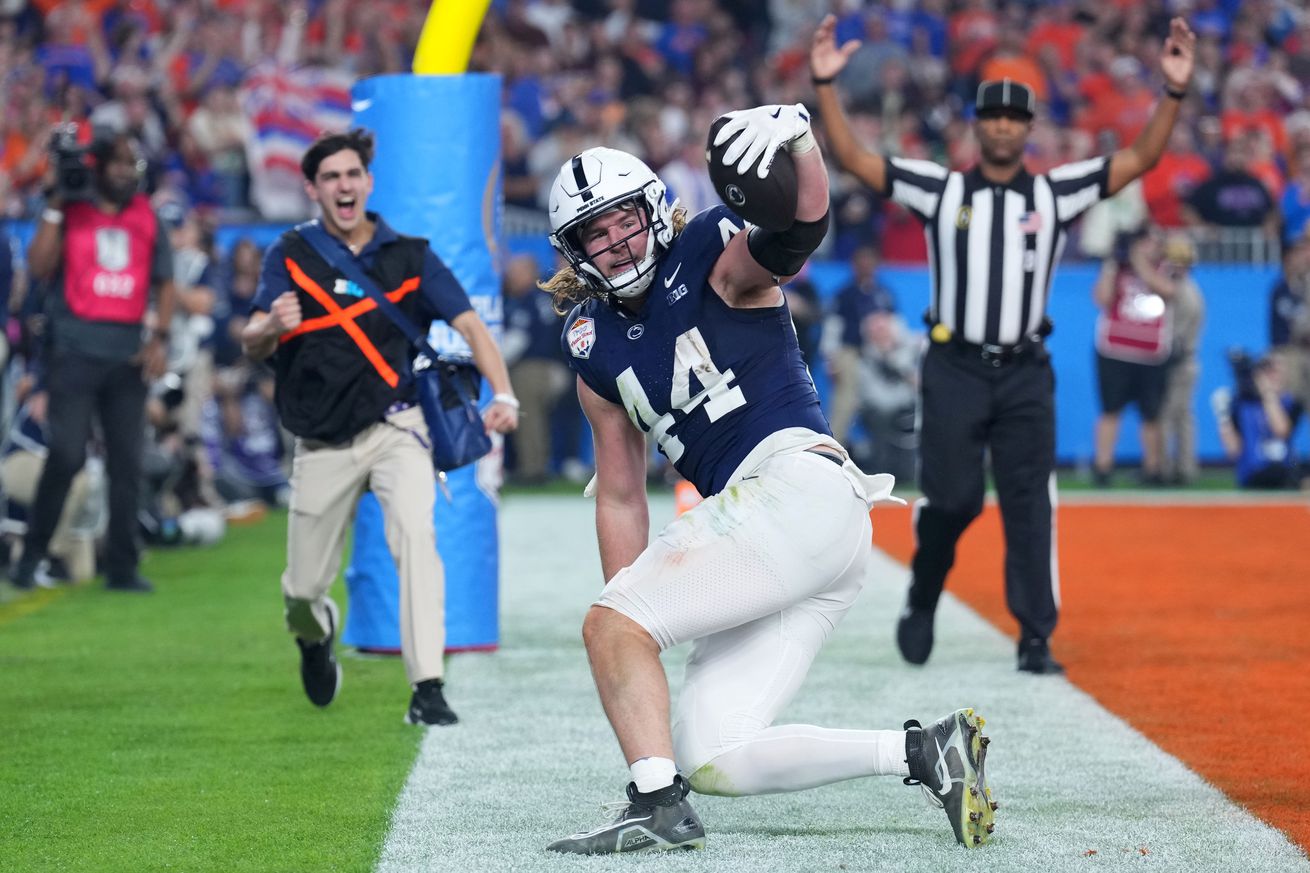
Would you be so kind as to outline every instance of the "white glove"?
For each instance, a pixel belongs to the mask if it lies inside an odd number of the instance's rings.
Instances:
[[[726,151],[721,161],[725,165],[737,164],[737,173],[744,175],[752,164],[759,162],[756,172],[759,178],[766,178],[776,151],[785,144],[794,155],[814,149],[816,143],[811,131],[809,114],[804,104],[792,105],[769,105],[726,113],[726,117],[730,119],[719,131],[712,145],[719,146],[741,130],[741,134]]]

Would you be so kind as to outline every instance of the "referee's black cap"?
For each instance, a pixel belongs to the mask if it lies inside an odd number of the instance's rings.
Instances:
[[[975,108],[978,115],[982,116],[991,111],[1007,109],[1024,113],[1031,119],[1036,113],[1036,101],[1032,88],[1010,78],[982,82],[977,91]]]

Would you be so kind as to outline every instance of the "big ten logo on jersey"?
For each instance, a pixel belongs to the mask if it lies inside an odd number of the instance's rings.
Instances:
[[[679,261],[663,280],[664,287],[668,290],[666,297],[667,306],[672,306],[689,294],[689,288],[686,281],[674,286],[682,270],[683,262]],[[688,272],[693,275],[692,281],[701,281],[700,269],[704,270],[704,275],[706,279],[721,252],[710,252],[707,260],[703,261],[699,256],[692,257]],[[732,219],[724,217],[717,224],[722,244],[725,249],[733,236],[743,230]],[[682,274],[685,279],[687,274]]]
[[[734,410],[745,405],[747,400],[740,387],[733,384],[737,377],[731,368],[721,371],[715,363],[700,330],[694,327],[678,336],[674,342],[667,403],[658,391],[663,385],[650,385],[651,393],[640,382],[632,365],[620,373],[616,381],[620,397],[630,419],[640,430],[651,433],[661,451],[675,464],[685,451],[684,443],[670,431],[702,409],[711,424]],[[666,411],[657,410],[651,399],[652,394]],[[692,393],[693,387],[699,387],[699,391]]]
[[[128,273],[102,272],[96,274],[92,281],[92,291],[96,296],[103,297],[128,299],[132,297],[135,289],[135,277]]]

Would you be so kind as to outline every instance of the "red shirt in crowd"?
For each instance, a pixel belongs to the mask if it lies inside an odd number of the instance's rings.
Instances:
[[[1183,203],[1194,188],[1211,175],[1211,169],[1207,161],[1196,153],[1184,153],[1166,152],[1155,166],[1142,177],[1143,195],[1153,223],[1163,227],[1180,227],[1185,224],[1181,209]]]

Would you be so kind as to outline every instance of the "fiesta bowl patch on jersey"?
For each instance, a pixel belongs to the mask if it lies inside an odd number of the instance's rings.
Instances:
[[[590,317],[578,316],[568,328],[567,340],[571,353],[574,357],[585,359],[589,358],[594,345],[596,336],[594,320]]]

